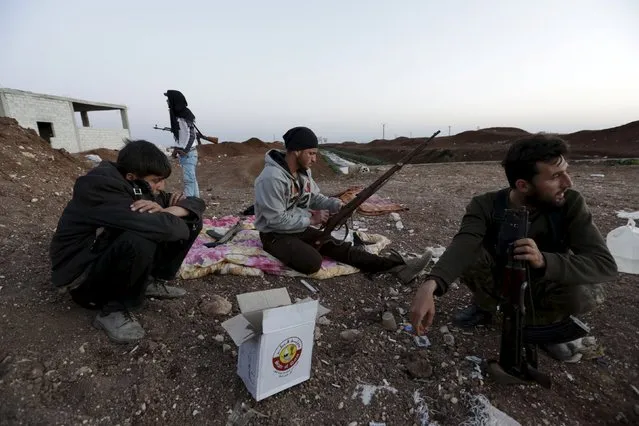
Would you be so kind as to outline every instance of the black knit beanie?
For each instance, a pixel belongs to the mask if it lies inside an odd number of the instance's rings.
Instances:
[[[283,136],[286,150],[297,151],[318,147],[318,139],[312,130],[306,127],[294,127],[286,132]]]

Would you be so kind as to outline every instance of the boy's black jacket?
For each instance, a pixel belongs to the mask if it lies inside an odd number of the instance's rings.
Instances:
[[[104,238],[111,232],[126,231],[137,233],[152,241],[161,242],[184,240],[188,239],[191,226],[200,222],[205,208],[205,203],[198,197],[188,197],[177,204],[192,213],[183,218],[167,213],[143,213],[132,211],[130,206],[137,199],[145,199],[154,200],[163,207],[168,207],[171,194],[162,192],[155,197],[144,184],[138,185],[125,179],[113,162],[102,161],[98,166],[76,180],[72,198],[65,208],[60,218],[50,246],[50,255],[52,266],[52,283],[57,286],[64,286],[75,280],[100,255],[100,250],[96,250],[94,246],[101,228],[106,231]],[[134,192],[134,185],[142,190],[142,194],[137,196]]]

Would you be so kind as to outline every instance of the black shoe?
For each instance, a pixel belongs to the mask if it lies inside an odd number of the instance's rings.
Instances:
[[[390,259],[397,262],[401,262],[399,265],[392,268],[387,271],[395,275],[403,284],[407,285],[419,276],[431,262],[432,254],[428,251],[424,253],[421,257],[416,257],[409,259],[404,259],[404,257],[395,250],[391,250]]]
[[[458,312],[453,319],[453,324],[458,327],[463,328],[471,328],[480,325],[487,325],[491,323],[492,319],[492,313],[484,310],[472,303],[471,305]]]

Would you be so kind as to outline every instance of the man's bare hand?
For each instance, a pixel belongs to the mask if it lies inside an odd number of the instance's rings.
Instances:
[[[170,197],[169,204],[169,206],[173,206],[177,205],[180,201],[184,200],[186,197],[183,193],[172,193]]]
[[[326,210],[312,210],[311,213],[310,224],[313,225],[317,225],[325,223],[328,220],[329,216],[329,212]]]
[[[136,211],[142,213],[152,213],[161,212],[165,209],[157,203],[153,201],[147,200],[137,200],[130,206],[132,211]]]
[[[190,212],[182,207],[178,206],[171,206],[164,209],[163,208],[163,212],[172,214],[173,215],[179,217],[184,217],[190,214]]]
[[[174,158],[178,158],[178,157],[186,155],[186,153],[184,150],[176,148],[174,148],[172,154],[170,155]]]
[[[538,248],[534,240],[529,238],[524,238],[526,239],[521,239],[514,242],[514,249],[513,251],[515,260],[527,260],[532,268],[537,269],[545,267],[545,260],[542,254]]]
[[[433,280],[429,280],[420,286],[412,302],[409,313],[410,321],[417,335],[422,335],[427,332],[433,321],[435,313],[435,307],[433,294],[437,287],[437,283]]]

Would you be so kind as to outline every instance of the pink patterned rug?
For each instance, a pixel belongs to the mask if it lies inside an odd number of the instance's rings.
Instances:
[[[265,274],[291,276],[305,276],[315,279],[323,279],[359,272],[357,268],[333,260],[325,257],[320,270],[313,275],[305,275],[287,267],[280,261],[263,250],[258,231],[254,227],[254,216],[239,217],[235,216],[226,216],[219,218],[205,219],[203,229],[184,260],[178,275],[184,279],[199,278],[213,273],[254,276],[261,276]],[[222,235],[241,220],[242,228],[228,243],[212,248],[208,248],[203,244],[216,241],[205,233],[211,229]],[[358,232],[358,236],[364,241],[371,244],[364,246],[370,253],[378,253],[390,243],[389,239],[381,235]]]

